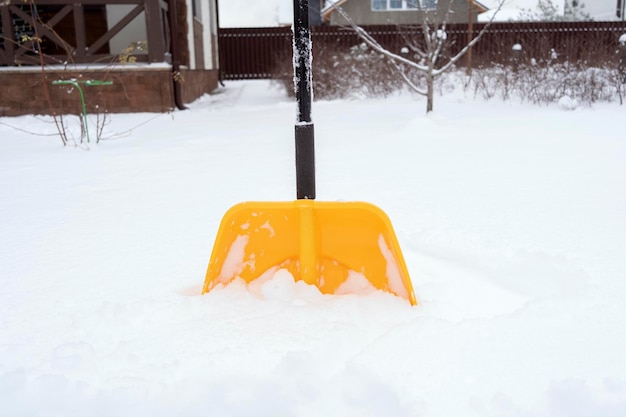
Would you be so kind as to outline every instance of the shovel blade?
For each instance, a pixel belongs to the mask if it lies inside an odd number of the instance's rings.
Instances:
[[[294,278],[316,286],[325,294],[343,294],[357,292],[364,285],[395,294],[415,305],[416,301],[407,268],[389,218],[382,210],[372,204],[361,202],[321,202],[313,200],[297,200],[286,202],[246,202],[235,205],[224,215],[214,245],[203,288],[203,295],[219,284],[226,284],[238,277],[249,283],[269,272],[283,268],[288,269]]]

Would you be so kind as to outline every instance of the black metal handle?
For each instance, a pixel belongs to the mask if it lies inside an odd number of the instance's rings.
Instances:
[[[314,138],[314,127],[311,117],[312,94],[311,53],[311,42],[308,11],[309,7],[308,0],[294,0],[293,50],[294,84],[297,106],[297,119],[295,127],[297,199],[315,199],[315,161]]]

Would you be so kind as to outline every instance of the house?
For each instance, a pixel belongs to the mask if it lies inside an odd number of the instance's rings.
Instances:
[[[342,8],[351,18],[354,22],[360,25],[415,24],[423,21],[425,16],[433,22],[442,22],[447,12],[447,23],[466,23],[471,19],[475,22],[478,14],[485,12],[487,8],[477,1],[467,0],[333,0],[326,0],[325,6],[321,9],[322,19],[325,23],[333,25],[342,25],[348,22],[334,9],[332,3]]]
[[[71,0],[36,0],[32,3],[21,0],[3,0],[0,4],[0,82],[3,86],[0,95],[0,116],[12,116],[24,114],[74,113],[80,110],[80,98],[69,85],[58,85],[58,81],[72,80],[83,85],[85,103],[88,112],[163,112],[179,108],[217,87],[219,66],[217,40],[218,19],[217,0],[83,0],[79,3]],[[108,81],[110,85],[95,85],[88,80]]]

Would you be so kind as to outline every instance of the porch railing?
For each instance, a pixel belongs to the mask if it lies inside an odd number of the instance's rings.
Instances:
[[[135,59],[141,62],[164,62],[166,57],[166,17],[168,6],[164,0],[3,0],[0,4],[0,66],[15,66],[40,64],[42,60],[46,64],[110,62],[114,58],[109,49],[109,42],[143,12],[147,37],[147,53],[138,54]],[[123,5],[134,6],[112,27],[107,26],[106,5]]]

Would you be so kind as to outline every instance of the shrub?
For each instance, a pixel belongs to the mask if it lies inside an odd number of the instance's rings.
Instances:
[[[313,90],[316,99],[347,99],[351,98],[387,96],[402,89],[404,83],[384,57],[371,50],[364,44],[356,45],[345,51],[338,50],[331,45],[321,43],[315,46],[313,50]],[[290,58],[277,59],[281,64],[274,69],[274,79],[290,94],[294,95],[293,72]]]
[[[473,69],[469,79],[458,70],[443,74],[436,79],[436,90],[442,94],[456,88],[462,88],[483,99],[498,98],[504,100],[517,99],[539,105],[556,104],[565,96],[583,105],[620,100],[624,86],[619,70],[618,55],[599,56],[597,51],[593,51],[572,61],[567,59],[568,53],[558,53],[553,49],[545,49],[546,54],[537,58],[527,57],[520,61],[504,63],[494,63]],[[318,43],[313,49],[313,90],[316,99],[344,99],[370,97],[384,97],[406,89],[403,78],[386,58],[370,49],[364,44],[355,45],[348,50],[337,49],[333,44]],[[274,69],[274,80],[293,96],[293,70],[290,57],[276,60],[281,63]],[[406,74],[415,83],[421,83],[422,74],[416,71]]]

